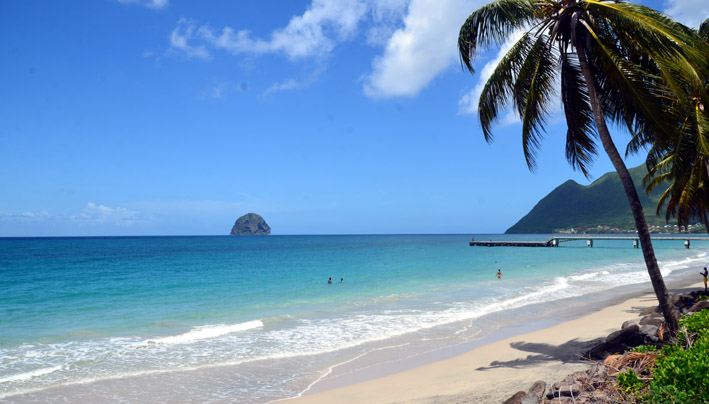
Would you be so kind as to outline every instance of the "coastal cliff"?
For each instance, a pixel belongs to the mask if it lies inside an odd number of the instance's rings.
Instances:
[[[265,221],[262,216],[254,213],[249,213],[237,219],[231,230],[230,235],[236,235],[240,236],[245,235],[270,235],[271,229],[269,225]]]

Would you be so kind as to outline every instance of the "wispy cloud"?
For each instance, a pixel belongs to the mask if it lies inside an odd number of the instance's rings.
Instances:
[[[274,30],[268,35],[261,37],[254,36],[250,30],[230,27],[216,28],[187,19],[181,19],[170,35],[170,49],[194,59],[211,60],[213,52],[223,51],[236,55],[247,55],[280,54],[292,61],[325,58],[338,44],[363,34],[368,45],[383,48],[382,53],[373,60],[371,72],[364,75],[363,92],[373,98],[382,98],[402,96],[415,96],[436,77],[453,66],[457,66],[457,50],[455,45],[459,29],[470,12],[483,5],[488,0],[313,0],[302,14],[293,16],[285,26]],[[308,80],[289,79],[274,84],[266,93],[302,88],[309,84]]]
[[[280,91],[290,91],[305,88],[316,82],[325,69],[324,64],[318,64],[304,77],[297,79],[291,78],[284,81],[275,83],[268,88],[263,94],[267,96]]]
[[[162,9],[167,7],[169,3],[169,0],[119,0],[117,1],[123,4],[131,4],[140,5],[144,7],[153,9],[157,10]]]
[[[58,222],[94,225],[105,224],[123,226],[130,226],[142,221],[142,216],[139,212],[120,207],[115,208],[100,204],[89,202],[79,213],[71,215],[61,214],[51,214],[45,211],[14,213],[0,212],[0,221],[20,223],[41,223]]]
[[[139,212],[120,207],[115,208],[106,206],[102,204],[97,204],[90,201],[87,205],[78,215],[70,216],[68,220],[89,224],[109,224],[127,226],[134,224],[140,221],[141,218]]]
[[[55,216],[51,215],[46,211],[28,212],[16,213],[0,212],[0,221],[10,222],[27,223],[38,222],[50,220],[54,220],[60,218],[59,216]]]
[[[286,26],[272,32],[269,39],[254,38],[249,30],[236,30],[229,26],[216,30],[207,25],[198,26],[189,20],[181,19],[171,36],[171,47],[184,52],[190,57],[207,58],[206,46],[227,51],[233,54],[250,54],[281,53],[293,60],[323,56],[332,50],[336,43],[351,37],[356,31],[357,25],[367,9],[365,3],[359,0],[313,0],[308,9],[301,15],[292,17]]]
[[[211,60],[211,55],[203,44],[199,45],[190,45],[189,43],[197,36],[198,28],[194,21],[183,18],[179,20],[178,25],[170,34],[170,49],[182,52],[189,58],[195,58],[205,60]]]
[[[709,3],[705,0],[668,0],[664,2],[665,8],[664,12],[676,20],[692,28],[696,28],[707,18],[709,18]]]

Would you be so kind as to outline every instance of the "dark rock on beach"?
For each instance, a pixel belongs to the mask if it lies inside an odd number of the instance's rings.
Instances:
[[[531,386],[527,392],[519,391],[501,403],[504,404],[539,404],[545,394],[546,390],[546,383],[543,381],[537,381]]]
[[[520,403],[521,404],[538,404],[541,400],[545,393],[546,389],[546,383],[543,381],[536,381],[530,388]]]
[[[522,391],[518,391],[518,392],[514,394],[514,395],[502,402],[502,404],[521,404],[521,400],[528,394]]]
[[[230,235],[270,235],[271,229],[270,227],[260,215],[253,213],[249,213],[237,219],[237,220],[232,228]]]

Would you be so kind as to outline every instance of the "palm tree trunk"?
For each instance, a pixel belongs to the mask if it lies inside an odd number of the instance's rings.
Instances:
[[[581,69],[585,79],[593,112],[596,127],[603,146],[620,178],[628,199],[635,222],[643,254],[654,291],[658,300],[660,309],[671,334],[675,335],[678,328],[678,321],[677,316],[670,301],[666,287],[654,253],[649,230],[637,192],[631,177],[611,137],[602,111],[595,81],[583,48],[578,48],[578,53]]]

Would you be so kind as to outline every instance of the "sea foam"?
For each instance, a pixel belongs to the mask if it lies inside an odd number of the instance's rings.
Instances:
[[[4,378],[0,378],[0,383],[15,382],[29,380],[36,377],[52,373],[61,369],[61,366],[54,366],[56,367],[43,368],[28,372],[18,374],[9,376]]]
[[[196,327],[185,333],[177,335],[147,340],[146,343],[163,344],[183,344],[192,343],[197,341],[215,338],[225,335],[257,328],[263,327],[263,323],[260,319],[247,322],[229,325],[225,324],[209,325]]]

